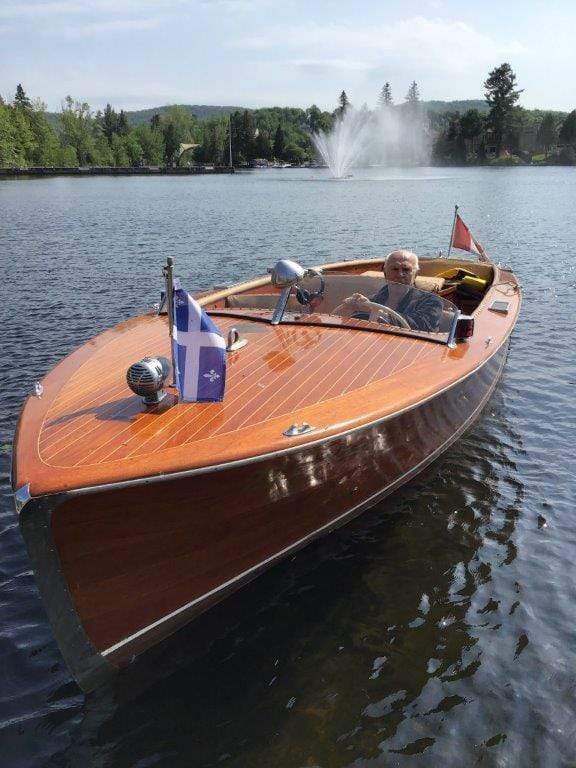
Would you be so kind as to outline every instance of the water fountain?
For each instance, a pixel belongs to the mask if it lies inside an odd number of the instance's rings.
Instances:
[[[335,179],[341,179],[346,178],[363,153],[367,142],[368,134],[368,121],[366,113],[357,111],[349,107],[342,115],[337,118],[331,131],[327,133],[321,130],[312,135],[313,143]]]
[[[336,119],[332,130],[328,132],[320,131],[312,135],[314,145],[335,179],[345,179],[355,165],[384,165],[413,166],[425,163],[430,155],[430,139],[423,116],[392,108],[384,108],[371,112],[365,109],[357,111],[350,107]]]

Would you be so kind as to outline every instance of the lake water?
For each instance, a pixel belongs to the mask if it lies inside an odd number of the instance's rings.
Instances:
[[[576,168],[464,169],[375,170],[344,182],[330,182],[323,171],[262,171],[214,177],[0,180],[0,305],[3,309],[1,429],[0,588],[0,762],[4,768],[46,766],[148,767],[245,766],[252,768],[374,768],[382,766],[572,766],[576,764],[576,407],[576,347],[574,340],[576,273]],[[260,274],[280,256],[309,265],[344,258],[381,255],[400,245],[424,255],[446,249],[455,204],[494,260],[511,265],[524,286],[524,305],[502,381],[478,424],[418,479],[349,526],[300,552],[172,638],[110,687],[85,698],[68,674],[46,619],[13,511],[9,480],[10,450],[19,409],[33,382],[72,349],[102,329],[145,309],[159,297],[163,259],[173,255],[184,286],[192,290]]]

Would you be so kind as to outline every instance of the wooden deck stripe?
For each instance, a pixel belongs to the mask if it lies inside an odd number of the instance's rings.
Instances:
[[[338,360],[338,369],[344,368],[351,355],[354,359],[357,354],[363,355],[367,348],[366,341],[372,341],[368,335],[361,334],[364,338],[359,340],[364,349],[360,350],[357,345],[347,344],[348,352]],[[338,378],[330,381],[330,385],[327,391],[330,391],[348,371],[350,367],[349,365]],[[289,398],[285,398],[285,400],[280,402],[268,415],[268,418],[272,418],[276,414],[278,410]],[[304,380],[290,393],[290,397],[308,383],[310,376]],[[321,384],[326,382],[326,379],[320,374],[325,366],[323,365],[318,372],[317,382]],[[322,401],[327,398],[325,393],[316,399]],[[342,348],[339,352],[343,353],[346,348]],[[327,359],[326,363],[330,362]]]
[[[375,370],[370,378],[367,383],[371,383],[379,378],[380,371],[384,368],[384,366],[388,364],[391,358],[394,353],[400,351],[402,348],[398,345],[391,353],[388,357],[384,359],[381,363]],[[403,350],[402,353],[403,354],[405,350]]]
[[[134,355],[140,354],[139,349],[145,344],[154,344],[159,338],[159,328],[155,328],[153,333],[134,342],[132,346],[128,348],[122,345],[121,340],[114,340],[105,346],[106,356],[103,354],[103,350],[99,350],[96,355],[85,361],[62,391],[52,407],[53,410],[58,410],[72,400],[76,404],[76,398],[79,392],[86,388],[88,394],[92,389],[101,387],[103,383],[118,376],[117,364],[125,359],[129,350],[134,350]],[[98,379],[94,378],[96,362],[105,359],[106,366],[106,375]],[[110,346],[117,347],[117,353],[108,358]],[[166,347],[170,341],[166,337]]]
[[[215,414],[202,423],[203,415],[199,415],[178,430],[165,441],[161,445],[157,446],[157,450],[161,449],[180,432],[185,428],[200,426],[196,430],[183,441],[179,443],[181,445],[186,444],[200,429],[204,429],[219,413]],[[237,400],[245,397],[248,392],[253,391],[257,394],[262,394],[262,390],[251,380],[247,389],[235,393],[235,397],[224,404],[227,411],[233,410],[232,418],[238,412],[233,407]],[[298,348],[301,342],[300,334],[296,333],[287,334],[287,338],[281,350],[286,352],[294,348]],[[250,372],[250,378],[254,379],[256,374],[261,370],[267,367],[267,362],[263,361],[255,369]],[[275,382],[280,374],[273,381]],[[281,334],[282,330],[277,332]]]
[[[94,378],[94,369],[97,363],[104,356],[103,350],[99,350],[95,357],[87,361],[83,365],[70,381],[62,393],[64,399],[55,401],[53,409],[58,410],[72,399],[76,402],[77,392],[87,387],[87,397],[92,390],[97,391],[107,381],[117,378],[119,372],[115,367],[116,363],[124,360],[128,355],[129,350],[133,350],[135,362],[143,356],[153,354],[141,348],[147,345],[158,343],[166,347],[162,352],[163,355],[170,357],[170,340],[167,333],[167,328],[162,324],[154,327],[154,333],[138,340],[129,349],[124,345],[122,340],[114,340],[105,346],[106,353],[105,362],[109,374],[96,380]],[[227,318],[220,329],[224,336],[235,323]],[[114,357],[108,357],[110,345],[118,346],[118,354]],[[82,371],[82,376],[77,375]]]
[[[366,363],[359,369],[357,374],[349,383],[344,389],[341,394],[345,394],[353,389],[357,389],[358,386],[354,386],[356,381],[361,377],[374,360],[368,354],[376,345],[378,340],[375,340],[370,346],[364,355],[367,357]],[[385,348],[383,344],[383,348]]]
[[[314,375],[316,375],[335,357],[342,354],[343,350],[349,346],[353,347],[354,343],[357,339],[357,332],[353,331],[348,331],[348,338],[344,345],[339,345],[341,332],[337,332],[338,336],[331,345],[333,352],[327,359],[325,349],[323,356],[319,359],[318,355],[314,355],[308,364],[304,367],[300,364],[293,373],[291,377],[284,380],[280,388],[274,391],[271,396],[258,404],[257,408],[251,411],[246,419],[236,426],[236,429],[240,429],[248,423],[252,418],[257,418],[257,414],[272,398],[277,396],[284,389],[291,386],[294,379],[300,379],[304,374],[315,363],[320,363],[311,372],[306,381]],[[285,398],[279,405],[283,404],[289,398]],[[221,432],[221,428],[214,433]],[[277,409],[275,408],[272,412],[273,414]]]
[[[173,409],[165,414],[171,417],[162,421],[153,432],[145,440],[141,440],[142,434],[135,434],[128,442],[140,438],[139,444],[123,456],[123,459],[131,456],[135,451],[139,450],[146,444],[153,439],[157,437],[171,425],[181,419],[185,418],[190,412],[198,408],[199,403],[192,403],[186,404],[182,403],[177,410]],[[257,361],[264,348],[268,345],[276,341],[272,334],[258,338],[252,342],[251,355],[255,357],[258,352]],[[234,390],[235,380],[246,376],[246,371],[250,369],[245,364],[245,358],[238,370],[234,370],[226,386]],[[109,459],[121,447],[116,447],[115,449],[97,462],[103,463]],[[103,443],[93,453],[104,447],[107,443]],[[144,431],[149,425],[146,424],[140,432]],[[211,404],[203,404],[206,409]],[[184,428],[189,422],[187,421],[182,428]]]
[[[71,420],[66,426],[73,427],[66,433],[57,438],[52,434],[47,435],[42,442],[42,452],[50,451],[53,447],[69,437],[91,421],[94,414],[92,413]],[[124,394],[129,397],[136,397],[129,388],[124,380],[113,390],[109,390],[110,397],[100,403],[97,407],[103,407],[109,404],[113,405],[117,402],[117,398]],[[133,403],[125,403],[116,410],[113,409],[104,411],[104,415],[111,421],[116,417],[120,415],[130,408]],[[158,410],[155,406],[141,413],[142,416],[154,413]],[[91,402],[96,402],[103,396],[100,392],[100,396],[95,398],[82,406],[82,409],[87,407]],[[96,424],[92,430],[87,431],[81,436],[86,436],[95,430],[101,427],[101,425]],[[46,455],[46,458],[51,458],[62,451],[58,451],[56,454]],[[69,443],[70,446],[76,440]]]

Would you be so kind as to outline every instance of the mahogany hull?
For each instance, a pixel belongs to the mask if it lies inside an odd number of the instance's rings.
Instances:
[[[98,685],[105,676],[159,641],[289,553],[356,516],[421,471],[469,427],[487,401],[499,377],[509,344],[507,339],[475,371],[415,407],[338,435],[246,460],[175,474],[34,498],[21,509],[21,525],[52,625],[66,661],[82,687],[88,690]]]

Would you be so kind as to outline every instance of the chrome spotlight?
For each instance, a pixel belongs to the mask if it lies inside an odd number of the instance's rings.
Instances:
[[[268,270],[271,275],[271,281],[274,286],[283,288],[289,286],[293,286],[304,277],[306,270],[297,263],[290,260],[279,260],[274,267]]]
[[[128,385],[133,392],[142,397],[145,405],[156,405],[162,401],[167,393],[162,389],[170,371],[170,363],[165,357],[146,357],[138,362],[131,365],[127,372],[126,377]]]

